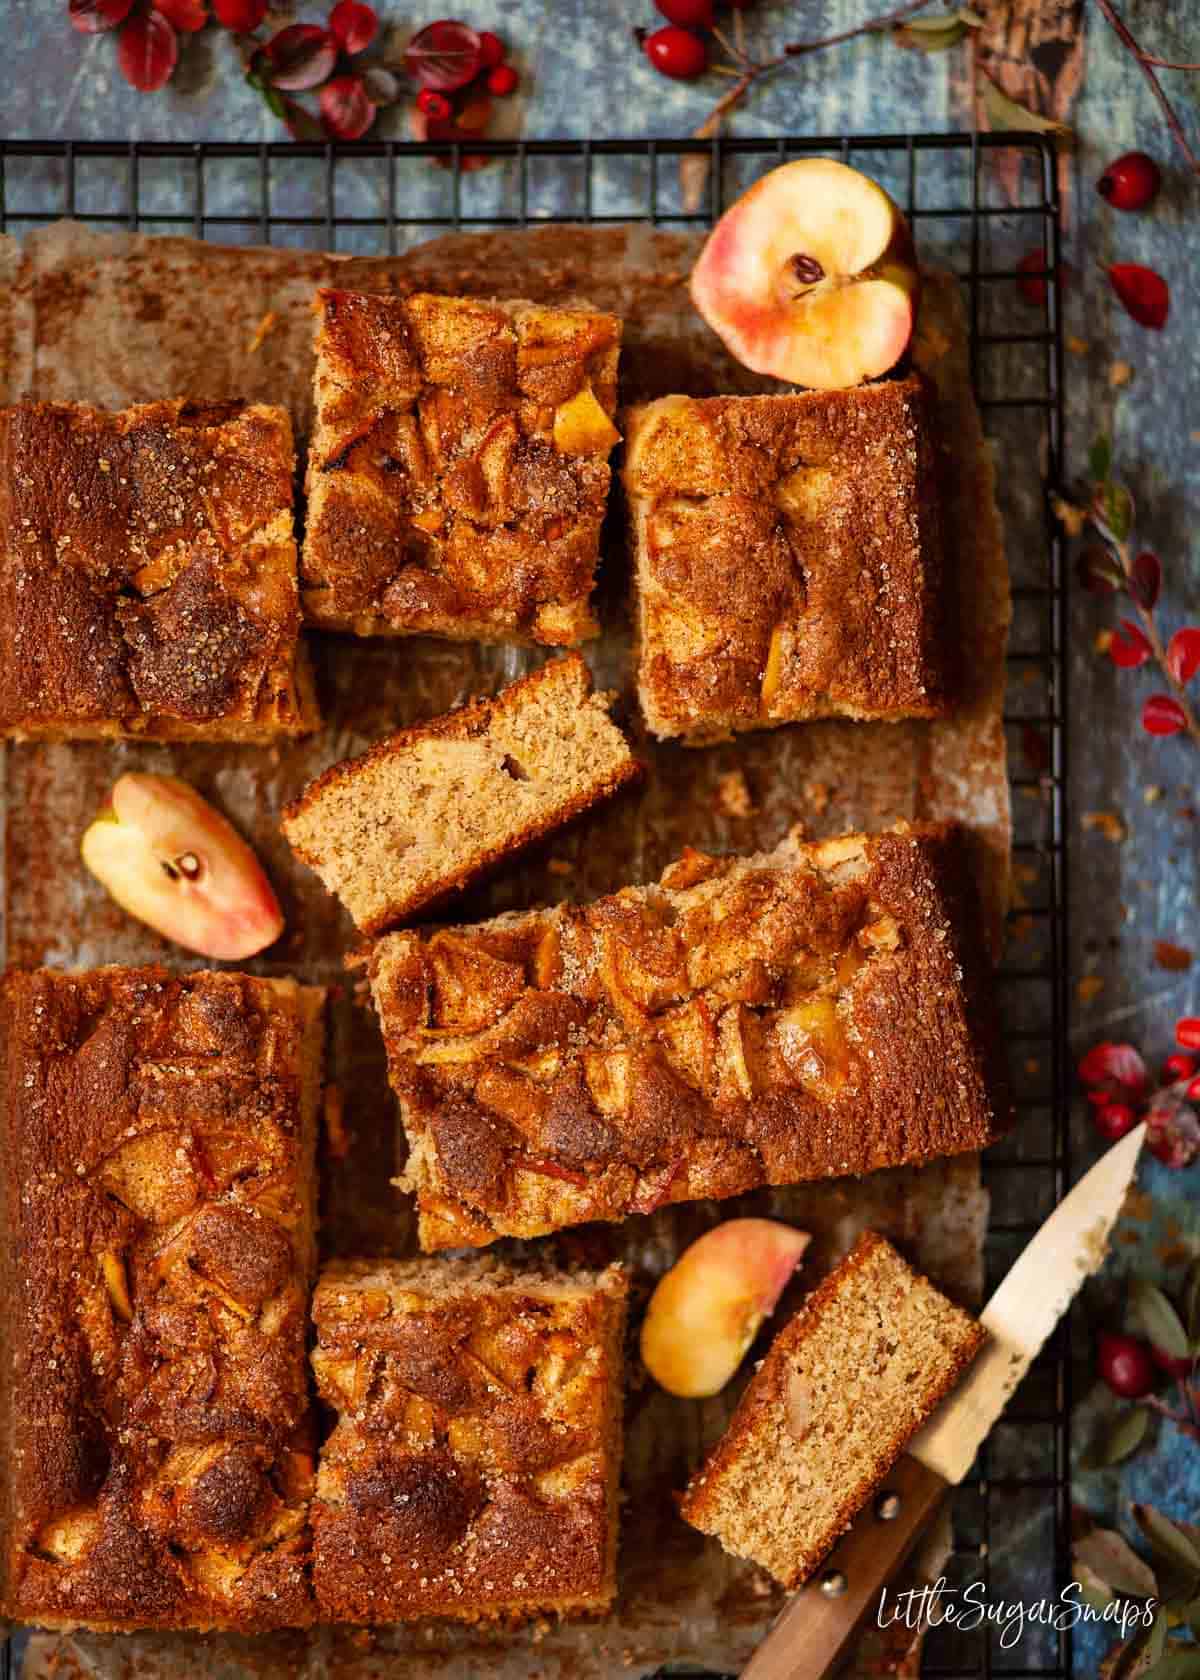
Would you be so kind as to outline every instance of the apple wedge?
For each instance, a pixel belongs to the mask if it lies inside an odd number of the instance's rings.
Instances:
[[[129,772],[118,779],[105,806],[85,831],[80,845],[83,862],[124,910],[172,941],[211,958],[236,962],[255,954],[275,941],[285,926],[278,901],[254,853],[223,816],[186,782],[167,776]]]
[[[807,1233],[762,1217],[727,1220],[698,1238],[660,1280],[651,1297],[641,1332],[641,1354],[648,1371],[665,1390],[678,1396],[696,1398],[717,1394],[733,1376],[764,1319],[773,1309],[811,1240]]]
[[[756,372],[813,389],[845,389],[888,372],[900,360],[912,337],[919,294],[919,276],[908,224],[889,194],[863,174],[831,159],[809,158],[782,165],[761,178],[721,217],[704,247],[691,276],[691,296],[698,311],[740,363]]]

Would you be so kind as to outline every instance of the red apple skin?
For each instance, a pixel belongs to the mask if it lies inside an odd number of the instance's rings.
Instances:
[[[832,160],[814,158],[783,165],[756,182],[721,218],[705,245],[691,277],[691,294],[697,310],[741,363],[751,370],[814,389],[845,388],[886,373],[901,359],[912,339],[921,284],[909,227],[900,210],[882,189],[860,173]],[[817,257],[821,283],[804,289],[789,266],[789,257],[803,254]]]
[[[658,1283],[650,1299],[641,1334],[641,1354],[648,1371],[666,1391],[691,1399],[717,1394],[735,1373],[764,1318],[772,1311],[811,1240],[809,1234],[772,1219],[748,1218],[725,1221],[697,1239]]]
[[[173,777],[130,772],[117,780],[105,805],[81,838],[81,859],[121,907],[165,937],[193,951],[222,961],[241,961],[276,941],[285,926],[277,898],[253,852],[228,821],[187,783]]]

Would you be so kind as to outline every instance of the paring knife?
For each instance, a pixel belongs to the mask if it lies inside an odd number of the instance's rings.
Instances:
[[[882,1588],[904,1560],[949,1489],[965,1477],[981,1445],[1083,1281],[1102,1264],[1109,1235],[1133,1176],[1146,1128],[1142,1124],[1111,1148],[1056,1208],[1018,1258],[980,1316],[991,1337],[959,1385],[909,1443],[876,1498],[864,1510],[812,1580],[792,1598],[745,1669],[741,1680],[818,1680],[834,1671],[860,1621],[878,1602]]]

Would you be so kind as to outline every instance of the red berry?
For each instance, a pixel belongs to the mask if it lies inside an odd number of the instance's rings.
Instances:
[[[656,9],[669,23],[689,28],[708,30],[714,26],[714,0],[655,0]]]
[[[1047,282],[1044,272],[1048,266],[1045,249],[1039,248],[1027,252],[1020,260],[1017,267],[1020,278],[1017,283],[1023,297],[1033,305],[1044,305],[1047,297]]]
[[[1172,1082],[1191,1079],[1196,1073],[1197,1069],[1195,1058],[1179,1052],[1168,1055],[1163,1065],[1164,1080]]]
[[[262,22],[267,9],[267,0],[212,0],[218,23],[225,27],[239,33],[253,33]]]
[[[1187,1089],[1187,1097],[1194,1102],[1200,1102],[1200,1077],[1195,1077],[1189,1083]]]
[[[1167,282],[1155,271],[1137,264],[1112,264],[1108,270],[1109,278],[1115,292],[1128,313],[1140,325],[1157,330],[1164,327],[1168,318],[1170,297]]]
[[[450,117],[452,109],[450,101],[442,94],[430,88],[422,88],[418,94],[416,102],[419,109],[427,116],[435,120],[444,120]]]
[[[1151,1344],[1151,1355],[1156,1366],[1162,1371],[1176,1380],[1190,1378],[1195,1362],[1190,1354],[1179,1356],[1172,1355],[1155,1345]]]
[[[486,85],[491,94],[501,97],[508,96],[515,91],[519,83],[518,72],[510,64],[499,64],[489,72]]]
[[[1150,1392],[1155,1385],[1156,1377],[1155,1366],[1149,1346],[1143,1341],[1125,1334],[1103,1333],[1099,1336],[1097,1366],[1099,1375],[1114,1394],[1126,1399],[1137,1399]]]
[[[1136,1123],[1137,1117],[1133,1108],[1127,1104],[1111,1102],[1103,1105],[1096,1110],[1093,1117],[1095,1126],[1100,1135],[1110,1142],[1115,1142],[1128,1133]]]
[[[479,47],[482,65],[486,68],[493,68],[501,64],[505,57],[505,48],[503,42],[495,33],[488,31],[481,31],[479,35]]]
[[[1154,160],[1143,152],[1134,151],[1122,155],[1107,167],[1097,182],[1097,190],[1114,208],[1124,211],[1137,211],[1149,205],[1158,193],[1161,183],[1160,171]]]
[[[652,65],[661,73],[674,79],[692,79],[702,74],[707,66],[707,52],[704,42],[686,29],[674,26],[659,28],[645,37],[643,48]]]

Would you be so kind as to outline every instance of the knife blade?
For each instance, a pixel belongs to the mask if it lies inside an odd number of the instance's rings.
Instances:
[[[857,1627],[892,1574],[905,1559],[951,1487],[965,1477],[979,1449],[1083,1281],[1103,1263],[1110,1234],[1134,1174],[1145,1132],[1144,1123],[1107,1151],[1054,1210],[1016,1260],[980,1316],[990,1339],[960,1384],[911,1440],[887,1478],[884,1493],[860,1514],[824,1564],[819,1577],[794,1595],[744,1670],[742,1680],[821,1680],[836,1667]]]

